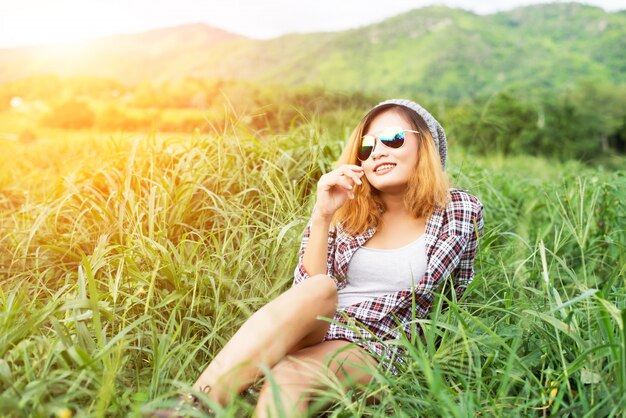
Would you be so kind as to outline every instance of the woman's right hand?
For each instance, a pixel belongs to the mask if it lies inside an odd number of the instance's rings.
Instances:
[[[361,178],[364,173],[362,166],[345,164],[332,171],[321,176],[317,188],[317,200],[315,210],[319,216],[330,219],[339,208],[345,203],[348,198],[354,198],[353,187],[362,184]]]

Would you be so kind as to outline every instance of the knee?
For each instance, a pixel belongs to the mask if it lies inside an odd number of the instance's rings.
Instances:
[[[337,309],[338,298],[337,293],[337,287],[333,279],[326,275],[314,275],[293,287],[286,292],[289,295],[284,299],[289,301],[289,305],[295,307],[298,311],[321,315],[328,317],[332,317]]]
[[[338,298],[338,290],[334,280],[330,277],[324,274],[320,274],[310,277],[309,280],[311,285],[307,292],[310,296],[317,300],[327,301],[336,306]]]

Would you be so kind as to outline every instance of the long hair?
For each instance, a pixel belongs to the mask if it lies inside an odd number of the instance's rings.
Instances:
[[[438,151],[435,147],[434,141],[426,123],[421,116],[411,109],[398,105],[390,104],[377,107],[366,114],[353,131],[339,160],[337,165],[350,164],[361,165],[357,155],[363,135],[368,129],[372,121],[377,115],[390,110],[398,111],[411,125],[411,129],[419,131],[418,138],[418,160],[412,176],[409,180],[404,198],[405,205],[416,218],[427,217],[437,208],[444,208],[450,198],[449,190],[451,185],[447,175],[443,169]],[[333,224],[341,224],[344,230],[351,234],[360,234],[372,227],[381,226],[380,216],[386,209],[383,203],[380,199],[378,191],[371,186],[367,180],[366,176],[362,176],[362,185],[354,189],[354,199],[349,199],[335,214],[333,218]]]

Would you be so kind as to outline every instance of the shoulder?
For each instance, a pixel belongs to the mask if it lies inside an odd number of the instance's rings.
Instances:
[[[446,206],[444,218],[444,226],[443,230],[449,234],[459,234],[464,235],[473,233],[475,223],[479,224],[482,223],[482,212],[483,206],[479,199],[465,190],[452,188],[450,190],[450,200]]]
[[[466,190],[454,188],[450,188],[450,198],[451,198],[446,207],[446,212],[451,213],[459,213],[475,216],[479,214],[483,208],[482,202],[475,196],[471,194]]]

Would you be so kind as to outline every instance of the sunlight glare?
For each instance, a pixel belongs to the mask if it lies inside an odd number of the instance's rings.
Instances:
[[[17,96],[14,97],[10,99],[10,106],[13,108],[17,108],[23,105],[23,100],[21,97]]]
[[[116,2],[87,1],[75,0],[45,1],[37,0],[27,2],[4,11],[0,31],[5,44],[28,45],[75,42],[86,41],[93,38],[120,31],[127,30],[124,26],[125,21],[123,11]]]

